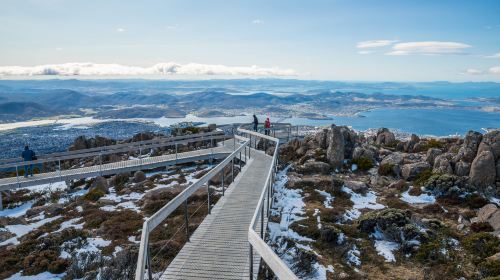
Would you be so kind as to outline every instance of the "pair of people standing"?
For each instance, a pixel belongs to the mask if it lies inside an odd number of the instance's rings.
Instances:
[[[271,123],[269,118],[266,118],[266,120],[264,124],[265,131],[265,135],[270,135],[270,133]],[[257,115],[253,115],[254,121],[253,120],[254,127],[254,131],[257,131],[258,129],[258,120],[256,116]]]

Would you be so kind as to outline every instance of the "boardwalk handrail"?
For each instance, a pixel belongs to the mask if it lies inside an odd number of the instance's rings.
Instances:
[[[272,198],[272,186],[274,181],[274,177],[277,169],[277,165],[279,146],[279,139],[244,129],[238,129],[239,132],[257,137],[263,138],[275,142],[275,147],[271,166],[266,177],[266,182],[261,194],[256,208],[249,227],[248,234],[248,240],[250,244],[249,256],[250,264],[250,279],[253,280],[253,250],[254,248],[274,274],[280,279],[298,280],[299,279],[275,252],[267,244],[264,239],[265,230],[264,227],[264,215],[270,216],[269,215],[270,202]],[[255,230],[258,217],[260,213],[261,227],[260,236]],[[267,196],[267,211],[265,211],[265,206],[264,201]]]
[[[111,154],[142,149],[149,149],[163,146],[167,146],[175,144],[175,142],[179,143],[183,140],[187,140],[198,139],[195,141],[210,140],[218,134],[222,139],[222,132],[211,132],[207,133],[194,134],[172,137],[165,137],[149,140],[125,143],[105,146],[79,150],[42,155],[39,159],[32,161],[23,161],[22,158],[12,158],[3,160],[5,163],[0,164],[0,169],[2,169],[29,164],[38,164],[47,162],[51,162],[59,160],[66,160],[94,156]],[[187,142],[193,142],[192,140]]]
[[[239,153],[241,159],[241,153],[244,148],[246,156],[246,150],[251,140],[235,135],[234,140],[244,140],[245,142],[241,144],[237,149],[235,144],[233,152],[220,163],[203,176],[196,182],[189,186],[155,213],[144,221],[141,235],[141,239],[136,269],[135,280],[143,280],[146,268],[147,265],[148,269],[148,279],[151,280],[152,276],[149,243],[149,234],[183,203],[187,203],[187,200],[190,196],[204,185],[219,172],[223,172],[224,168],[231,162],[232,164]],[[248,156],[250,156],[250,151],[248,151]],[[209,195],[207,199],[211,199]]]

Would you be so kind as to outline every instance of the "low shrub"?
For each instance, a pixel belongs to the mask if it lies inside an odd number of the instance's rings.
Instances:
[[[478,233],[479,232],[493,232],[494,230],[492,226],[489,223],[485,222],[479,222],[477,223],[472,223],[470,226],[471,231]]]
[[[482,277],[492,277],[490,278],[485,278],[488,279],[500,279],[500,260],[487,260],[483,262],[481,262],[478,266],[478,268],[480,272]]]
[[[483,232],[475,233],[465,237],[463,241],[463,245],[470,253],[474,255],[478,258],[483,259],[492,255],[500,251],[500,239],[497,237],[491,234]]]
[[[378,169],[378,174],[382,176],[393,176],[397,175],[394,173],[394,165],[392,164],[381,164]]]
[[[98,199],[102,197],[106,194],[102,191],[97,189],[93,189],[88,192],[83,197],[84,200],[91,201],[96,202],[94,201],[100,200]]]
[[[429,179],[433,174],[431,169],[426,169],[424,170],[416,176],[416,178],[414,181],[415,186],[424,186]]]
[[[352,160],[352,164],[353,163],[357,165],[359,170],[361,170],[365,171],[371,169],[373,166],[373,160],[365,157],[360,157],[360,158]]]
[[[478,209],[490,203],[487,199],[476,193],[468,195],[464,198],[464,200],[465,204],[471,209]]]

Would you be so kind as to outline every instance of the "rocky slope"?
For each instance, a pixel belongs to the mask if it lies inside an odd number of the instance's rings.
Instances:
[[[397,139],[390,130],[382,128],[373,134],[356,132],[346,127],[333,125],[301,140],[294,140],[280,148],[280,158],[284,169],[276,186],[268,243],[303,279],[500,279],[500,212],[498,205],[500,190],[500,131],[493,131],[486,134],[471,131],[463,138],[420,138],[416,134],[405,140]]]

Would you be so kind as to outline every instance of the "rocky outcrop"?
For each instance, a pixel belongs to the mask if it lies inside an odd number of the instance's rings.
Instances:
[[[460,161],[456,163],[455,166],[454,174],[458,176],[468,176],[470,172],[470,167],[471,167],[470,163],[464,162],[465,161]]]
[[[496,175],[496,167],[493,153],[490,151],[484,151],[477,155],[477,156],[472,163],[470,173],[470,180],[472,184],[478,187],[483,187],[491,186],[495,183]]]
[[[369,147],[356,147],[353,152],[352,159],[355,160],[359,160],[365,158],[370,160],[373,161],[374,161],[376,157],[375,155],[376,151],[374,148],[373,150],[371,146]]]
[[[407,180],[413,180],[417,178],[419,174],[420,174],[426,170],[428,170],[431,168],[428,162],[418,162],[417,163],[407,164],[404,165],[401,172],[403,177]]]
[[[435,158],[443,153],[442,150],[435,148],[429,148],[426,154],[426,159],[428,163],[432,166],[434,166],[435,160]]]
[[[328,162],[332,165],[333,168],[337,169],[341,169],[344,160],[345,146],[345,142],[344,135],[342,131],[341,127],[333,125],[332,124],[331,129],[328,133],[328,139],[327,158]]]
[[[86,149],[105,146],[116,144],[115,140],[104,138],[106,137],[97,136],[94,138],[90,138],[88,139],[83,135],[76,138],[73,143],[68,149],[70,151]]]
[[[482,138],[482,134],[478,132],[473,131],[469,131],[466,135],[464,139],[464,142],[462,146],[459,150],[457,155],[456,156],[455,161],[459,161],[460,160],[471,163],[474,159],[478,151],[479,144],[481,143]]]
[[[416,145],[420,142],[420,138],[416,135],[414,134],[412,134],[410,140],[405,143],[404,146],[404,151],[407,152],[414,152],[414,149]]]
[[[379,145],[389,145],[395,142],[395,136],[390,130],[386,128],[382,128],[378,130],[376,138],[376,144]]]
[[[477,217],[477,221],[482,222],[486,222],[490,224],[492,228],[496,231],[500,231],[500,211],[495,204],[488,204],[484,206],[478,211]]]
[[[445,153],[435,157],[433,168],[433,173],[449,174],[453,174],[453,169],[451,164],[452,162],[453,154],[451,153]]]
[[[302,165],[296,166],[296,168],[295,168],[299,173],[304,174],[329,174],[331,171],[331,167],[328,163],[317,161],[315,161],[311,160],[306,162]]]
[[[350,180],[345,182],[345,186],[353,191],[357,193],[366,193],[366,192],[368,189],[368,187],[366,183],[359,181],[354,181]]]
[[[495,160],[496,160],[500,159],[500,130],[495,130],[497,131],[492,131],[485,134],[482,139],[482,145],[486,145],[491,148],[491,152],[493,153]]]

